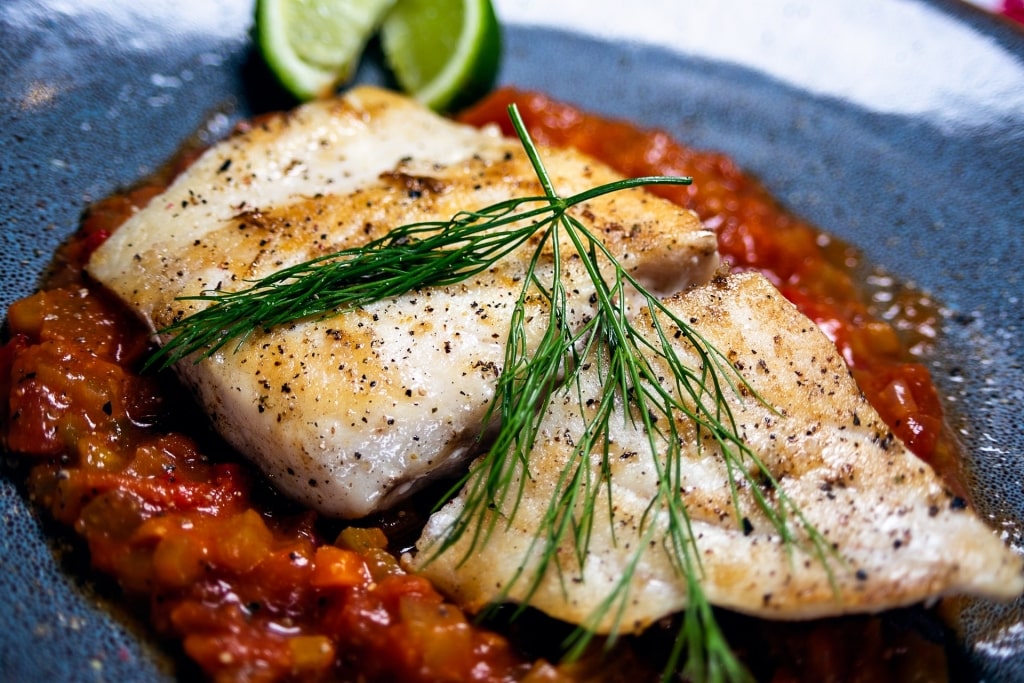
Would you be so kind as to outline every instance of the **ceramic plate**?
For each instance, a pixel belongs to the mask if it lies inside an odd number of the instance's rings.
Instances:
[[[1016,548],[1024,547],[1024,434],[1024,354],[1021,298],[1024,251],[1024,30],[960,3],[911,0],[767,0],[747,4],[595,1],[497,0],[507,31],[502,81],[547,92],[595,111],[666,129],[695,146],[723,150],[760,177],[791,209],[862,248],[872,262],[931,292],[947,309],[938,349],[929,362],[968,453],[969,482],[978,511]],[[195,131],[216,138],[241,117],[285,105],[252,55],[250,1],[4,0],[0,10],[0,297],[3,307],[31,291],[54,248],[74,229],[83,206],[151,172]],[[103,601],[80,553],[56,552],[61,533],[34,514],[17,485],[4,473],[0,483],[0,681],[161,682],[190,677],[168,646],[154,643],[147,630]],[[964,647],[979,680],[1024,680],[1024,603],[1005,606],[972,603],[963,612]],[[371,60],[358,78],[377,82],[385,77]]]

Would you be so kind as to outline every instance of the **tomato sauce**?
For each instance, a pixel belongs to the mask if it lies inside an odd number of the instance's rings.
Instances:
[[[26,463],[27,488],[35,503],[82,538],[96,569],[115,578],[128,601],[145,603],[156,632],[181,642],[185,653],[214,681],[524,681],[531,683],[594,679],[633,681],[656,677],[659,669],[643,653],[665,637],[659,628],[605,660],[552,666],[521,643],[553,639],[506,626],[501,632],[477,625],[421,578],[402,571],[395,554],[407,527],[422,524],[413,511],[404,509],[371,524],[340,527],[278,497],[249,465],[206,430],[171,377],[141,372],[141,363],[151,350],[146,332],[130,313],[82,274],[89,254],[139,206],[145,206],[195,154],[191,151],[148,184],[94,205],[76,235],[59,251],[45,289],[13,304],[8,311],[9,340],[0,350],[0,435],[5,449]],[[867,395],[893,429],[920,456],[935,461],[944,448],[939,400],[925,368],[911,358],[893,325],[872,316],[848,266],[851,251],[824,247],[823,234],[781,209],[763,187],[721,154],[693,151],[665,135],[583,113],[538,94],[505,89],[462,116],[468,122],[507,124],[505,106],[515,99],[537,142],[575,146],[606,161],[625,175],[673,174],[694,176],[693,186],[657,190],[697,213],[718,236],[723,255],[735,270],[757,269],[765,274],[836,342]],[[727,632],[760,679],[775,681],[848,680],[906,680],[909,674],[942,681],[946,662],[943,648],[907,629],[892,631],[890,622],[872,617],[783,626],[727,615]],[[540,634],[558,632],[540,619]]]
[[[169,178],[93,206],[77,234],[59,251],[48,287],[13,304],[8,311],[9,342],[0,350],[0,416],[4,449],[28,462],[27,487],[34,502],[85,540],[94,568],[115,578],[129,602],[145,601],[157,633],[181,641],[184,651],[212,680],[253,682],[346,680],[436,682],[562,681],[553,666],[523,659],[504,636],[477,626],[422,578],[404,573],[380,528],[336,527],[274,495],[254,470],[211,435],[195,428],[203,420],[181,408],[190,405],[171,378],[140,373],[140,366],[150,348],[145,329],[125,308],[81,274],[88,255],[136,209],[157,194]]]

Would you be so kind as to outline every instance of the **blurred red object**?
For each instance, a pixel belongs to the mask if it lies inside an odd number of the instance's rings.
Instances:
[[[1024,23],[1024,0],[1003,0],[1001,9],[999,11],[1004,15],[1017,21]]]
[[[1001,15],[1024,24],[1024,0],[966,0],[971,4],[992,13]]]

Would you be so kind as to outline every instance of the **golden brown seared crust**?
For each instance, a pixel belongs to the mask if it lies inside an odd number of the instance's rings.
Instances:
[[[834,346],[761,275],[733,275],[671,298],[667,305],[721,350],[773,409],[750,397],[730,399],[740,434],[811,523],[836,550],[827,570],[808,545],[786,549],[772,524],[755,505],[748,482],[740,485],[743,518],[737,519],[730,495],[727,472],[717,444],[706,433],[699,439],[691,424],[679,423],[685,450],[679,493],[689,510],[704,572],[702,586],[712,604],[771,619],[806,619],[853,612],[873,612],[951,594],[968,593],[1010,599],[1024,590],[1021,560],[958,499],[952,495],[932,470],[897,441],[861,395]],[[569,452],[567,436],[582,432],[580,402],[557,398],[548,406],[542,433],[531,459],[532,475],[512,525],[497,524],[488,544],[465,559],[465,541],[426,564],[424,559],[464,503],[460,497],[432,518],[419,542],[422,554],[408,561],[464,604],[477,609],[502,593],[519,565],[536,566],[536,555],[527,552]],[[551,571],[529,603],[561,619],[579,624],[592,615],[624,571],[640,539],[639,523],[655,493],[656,477],[645,435],[627,420],[613,419],[611,473],[614,522],[602,504],[584,565],[576,565],[571,547],[562,547],[562,580]],[[638,629],[686,606],[686,587],[658,537],[645,552],[631,585],[623,626]],[[584,398],[598,396],[596,378],[589,376]],[[523,599],[525,582],[512,586],[509,598]],[[641,314],[637,324],[651,336],[650,318]],[[690,348],[681,343],[677,350],[695,364]],[[764,494],[774,500],[778,493],[762,485]],[[606,631],[613,626],[611,615],[600,624]],[[591,457],[596,479],[601,458]]]
[[[273,117],[209,150],[161,196],[133,217],[94,254],[88,271],[134,308],[156,330],[188,314],[196,304],[175,299],[207,289],[233,290],[286,266],[383,236],[392,228],[414,222],[447,220],[456,213],[519,197],[544,194],[519,144],[439,117],[404,97],[373,88],[360,88],[337,100],[306,105],[287,115]],[[429,480],[464,462],[487,426],[482,423],[504,355],[504,342],[531,246],[460,285],[417,291],[320,322],[306,322],[255,335],[235,354],[233,344],[204,363],[179,363],[178,373],[192,386],[224,437],[262,467],[280,489],[326,514],[359,517],[391,504]],[[641,191],[631,191],[581,204],[574,214],[605,240],[632,273],[664,294],[708,279],[718,266],[714,235],[704,230],[693,214]],[[558,190],[566,195],[618,178],[603,165],[572,151],[544,150],[544,160]],[[563,273],[574,284],[570,311],[576,324],[592,313],[591,287],[578,262],[568,260]]]

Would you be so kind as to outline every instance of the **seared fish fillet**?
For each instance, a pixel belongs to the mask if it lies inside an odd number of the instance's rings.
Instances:
[[[287,266],[383,236],[392,228],[415,222],[449,219],[459,211],[477,209],[506,199],[544,195],[519,142],[448,121],[403,97],[375,88],[359,88],[336,100],[306,105],[288,114],[274,116],[208,150],[160,196],[126,222],[91,258],[88,272],[129,304],[157,331],[196,308],[175,298],[212,289],[232,290]],[[510,317],[533,246],[528,244],[486,272],[459,285],[413,292],[319,322],[303,322],[252,336],[236,354],[233,344],[201,363],[180,362],[175,370],[193,389],[222,435],[266,472],[282,491],[326,514],[357,518],[389,505],[436,476],[463,463],[474,451],[502,364]],[[710,278],[718,265],[715,239],[691,213],[642,191],[629,191],[590,201],[575,212],[649,288],[667,294]],[[557,190],[565,196],[617,178],[609,169],[572,151],[544,150],[543,157]],[[576,324],[592,312],[591,287],[578,262],[566,259],[563,276],[576,285],[569,305]],[[547,310],[541,301],[532,301],[533,333],[541,332]]]
[[[834,346],[760,275],[746,274],[721,279],[671,299],[668,307],[689,322],[743,372],[750,385],[775,411],[749,396],[730,395],[739,433],[764,462],[785,493],[836,552],[826,557],[835,584],[794,517],[790,525],[801,542],[789,550],[751,496],[751,483],[740,483],[741,518],[737,520],[720,447],[706,434],[698,436],[691,424],[679,423],[685,442],[679,495],[688,508],[703,570],[702,587],[711,604],[773,619],[803,619],[854,612],[871,612],[950,594],[970,593],[1009,599],[1024,591],[1021,561],[968,508],[947,490],[932,469],[897,441],[859,391]],[[655,517],[659,529],[649,544],[641,543],[640,521],[654,496],[657,480],[645,434],[630,421],[612,419],[611,482],[612,519],[602,492],[588,550],[581,567],[570,541],[558,548],[560,575],[551,566],[529,604],[559,619],[580,624],[592,617],[627,570],[636,546],[645,547],[630,584],[619,628],[639,630],[662,617],[687,607],[686,585],[663,546],[666,515],[663,508]],[[431,518],[409,563],[466,606],[474,609],[500,598],[523,602],[541,551],[530,548],[569,455],[572,435],[582,434],[582,418],[593,414],[572,392],[551,401],[530,461],[531,475],[514,517],[509,502],[487,543],[467,554],[470,533],[438,556],[437,546],[465,504],[465,491]],[[600,395],[593,373],[584,379],[583,403]],[[595,630],[607,631],[616,626],[612,607]],[[647,311],[639,317],[639,326],[654,339]],[[679,344],[682,359],[697,364],[692,348]],[[595,481],[600,472],[600,453],[589,458]],[[759,482],[758,487],[773,501],[778,492]],[[522,566],[526,578],[512,583],[513,574]]]

